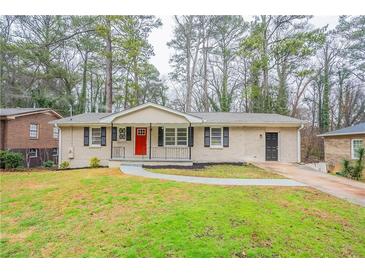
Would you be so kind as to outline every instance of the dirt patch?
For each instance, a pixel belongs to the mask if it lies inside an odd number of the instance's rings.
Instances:
[[[34,232],[35,230],[34,228],[30,228],[28,229],[23,231],[16,234],[5,234],[1,233],[0,236],[1,239],[9,239],[9,242],[12,243],[22,242]]]

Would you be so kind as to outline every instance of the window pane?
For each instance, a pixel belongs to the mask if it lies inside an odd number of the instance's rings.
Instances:
[[[37,151],[38,153],[37,149],[29,149],[29,154],[28,154],[30,158],[38,157],[37,156]]]
[[[212,128],[211,131],[211,145],[214,146],[222,146],[222,129],[220,128]]]
[[[165,128],[165,145],[175,145],[175,128]]]
[[[92,145],[100,145],[101,143],[101,128],[92,128]]]
[[[187,145],[187,128],[177,128],[177,145]]]
[[[363,141],[361,140],[353,140],[353,155],[355,159],[358,159],[359,157],[359,149],[363,147]]]
[[[29,132],[29,136],[32,138],[37,138],[38,136],[38,125],[36,124],[30,124]]]
[[[126,128],[119,128],[119,139],[121,140],[125,140],[126,138]]]
[[[53,130],[53,138],[56,138],[57,140],[58,136],[58,128],[54,127]]]

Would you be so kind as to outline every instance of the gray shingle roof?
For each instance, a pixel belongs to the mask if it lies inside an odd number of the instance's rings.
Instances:
[[[236,124],[282,124],[280,123],[287,124],[299,125],[305,122],[300,120],[290,117],[277,114],[255,113],[238,113],[230,112],[232,113],[222,112],[212,112],[208,113],[204,112],[194,112],[189,114],[203,119],[205,123]],[[53,121],[51,123],[64,124],[93,124],[100,123],[100,119],[110,115],[110,113],[85,113]]]
[[[319,135],[320,136],[324,136],[322,137],[329,136],[345,135],[360,134],[365,134],[365,121],[364,123],[360,123],[356,125],[348,127],[333,131],[329,132]]]
[[[1,108],[0,111],[0,116],[9,116],[16,115],[33,112],[45,110],[49,109],[47,108]]]
[[[304,121],[287,116],[277,114],[259,113],[253,113],[231,112],[195,112],[190,114],[197,116],[203,119],[208,123],[245,123],[249,124],[256,123],[285,123],[300,124],[304,122]]]
[[[83,113],[85,114],[81,114],[70,117],[67,117],[65,118],[52,121],[51,122],[51,123],[64,124],[84,124],[91,123],[89,124],[99,123],[101,118],[111,114],[109,113]]]

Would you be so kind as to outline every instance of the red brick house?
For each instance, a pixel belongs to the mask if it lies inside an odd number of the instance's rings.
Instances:
[[[340,170],[341,166],[341,162],[345,159],[350,160],[354,160],[358,159],[358,149],[365,146],[365,122],[356,125],[329,132],[319,135],[319,136],[324,138],[325,161],[328,165],[329,170],[334,171]]]
[[[56,112],[47,108],[5,108],[0,110],[0,150],[9,150],[22,153],[24,156],[24,166],[31,167],[40,166],[44,161],[51,160],[57,163],[58,161],[58,129],[48,122],[63,117]]]

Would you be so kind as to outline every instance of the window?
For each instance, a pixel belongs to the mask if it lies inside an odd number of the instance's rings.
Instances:
[[[223,138],[222,133],[222,128],[211,128],[211,132],[210,137],[211,135],[210,146],[213,147],[222,147],[222,142]]]
[[[58,148],[52,148],[52,156],[58,156]]]
[[[126,128],[124,127],[120,127],[118,130],[118,139],[121,140],[125,141],[126,139]]]
[[[353,139],[352,142],[352,159],[359,159],[359,149],[363,147],[363,140],[359,139]]]
[[[188,132],[187,128],[165,128],[165,146],[187,146],[188,142]]]
[[[91,128],[91,145],[97,146],[101,145],[101,128]]]
[[[38,124],[30,124],[29,133],[29,137],[33,139],[37,139],[38,137]]]
[[[38,149],[31,148],[30,150],[29,148],[29,152],[28,154],[29,158],[34,158],[38,157]]]
[[[165,128],[165,145],[168,146],[174,146],[175,144],[176,139],[175,136],[175,128]]]
[[[138,136],[142,136],[146,135],[146,129],[142,128],[138,128],[137,130],[137,134]]]
[[[53,138],[58,139],[59,135],[59,131],[58,128],[54,127],[53,130]]]
[[[177,128],[177,145],[180,146],[186,146],[187,144],[187,128]]]

